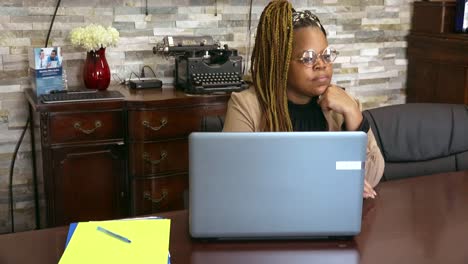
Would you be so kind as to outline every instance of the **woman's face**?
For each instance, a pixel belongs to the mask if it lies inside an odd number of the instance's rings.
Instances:
[[[332,63],[327,64],[319,56],[312,67],[308,67],[299,60],[296,60],[303,56],[304,51],[312,49],[317,54],[321,54],[323,50],[329,46],[326,38],[322,31],[316,27],[304,27],[294,30],[293,41],[293,49],[290,63],[289,65],[287,95],[289,100],[297,104],[305,104],[309,102],[312,97],[318,96],[325,92],[331,81],[333,69],[332,67]]]

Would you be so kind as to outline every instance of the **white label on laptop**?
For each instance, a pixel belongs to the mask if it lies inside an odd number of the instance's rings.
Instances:
[[[336,170],[361,170],[364,166],[363,167],[363,162],[359,161],[336,161]]]

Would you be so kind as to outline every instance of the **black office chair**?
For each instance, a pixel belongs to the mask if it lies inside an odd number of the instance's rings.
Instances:
[[[394,105],[367,110],[363,113],[369,121],[385,160],[384,180],[389,180],[444,172],[468,170],[468,107],[464,105],[419,103],[408,103],[410,104]]]
[[[200,131],[205,132],[221,132],[223,128],[224,124],[225,116],[205,116],[202,118]]]
[[[453,171],[468,170],[468,107],[464,105],[442,104],[415,103],[411,104],[393,105],[366,110],[362,113],[368,119],[385,160],[385,168],[383,180],[388,180]],[[207,116],[202,119],[201,131],[214,132],[222,131],[225,116]]]

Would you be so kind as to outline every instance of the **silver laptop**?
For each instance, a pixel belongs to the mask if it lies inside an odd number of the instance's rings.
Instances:
[[[367,136],[364,132],[237,132],[195,132],[189,135],[189,231],[193,238],[240,239],[259,239],[352,237],[361,231],[362,198],[366,152]]]

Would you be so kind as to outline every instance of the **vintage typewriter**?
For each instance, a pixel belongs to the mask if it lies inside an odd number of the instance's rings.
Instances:
[[[165,36],[162,42],[153,48],[153,52],[175,57],[175,86],[190,94],[207,94],[217,92],[223,92],[240,91],[245,89],[249,86],[242,80],[242,58],[235,49],[229,49],[227,45],[222,46],[214,41],[211,36],[192,37],[194,36]]]

